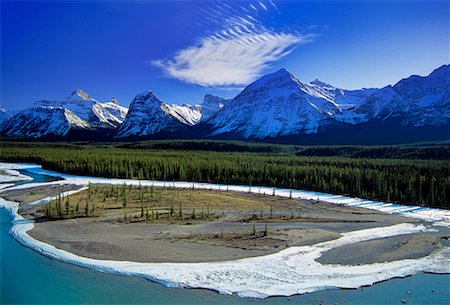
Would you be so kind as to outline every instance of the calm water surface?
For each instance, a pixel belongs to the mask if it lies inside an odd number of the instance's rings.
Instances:
[[[450,275],[419,274],[414,276],[402,279],[395,279],[365,288],[346,290],[329,290],[287,298],[283,297],[274,297],[262,300],[242,299],[235,296],[224,296],[211,291],[196,289],[186,289],[166,288],[161,285],[143,279],[107,274],[63,263],[43,256],[23,246],[8,234],[11,218],[4,209],[0,209],[0,265],[1,269],[0,278],[0,304],[165,304],[322,304],[403,304],[402,300],[408,304],[450,304]],[[34,182],[46,181],[50,177],[33,174]],[[23,174],[30,175],[25,170]]]

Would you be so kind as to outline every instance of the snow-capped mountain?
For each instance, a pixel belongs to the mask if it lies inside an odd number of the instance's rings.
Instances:
[[[379,89],[344,90],[317,80],[307,83],[301,82],[284,68],[272,74],[264,76],[248,86],[219,112],[204,124],[210,132],[209,136],[214,137],[222,135],[234,135],[239,138],[253,138],[260,139],[299,134],[313,134],[320,133],[322,128],[337,124],[357,125],[375,120],[384,121],[390,119],[398,120],[402,126],[442,126],[450,123],[450,67],[446,65],[436,70],[427,77],[412,76],[399,82],[395,85]]]
[[[209,118],[220,110],[228,100],[208,94],[206,95],[202,104],[193,105],[187,104],[180,105],[174,104],[166,104],[157,97],[150,91],[145,91],[134,98],[130,105],[128,114],[124,122],[119,129],[116,138],[124,138],[138,136],[148,136],[163,133],[175,133],[183,129],[196,125],[200,122]]]
[[[450,65],[444,65],[425,77],[414,75],[400,81],[393,86],[388,86],[378,89],[365,99],[360,105],[335,119],[342,121],[348,121],[352,124],[366,122],[375,119],[383,121],[390,119],[397,119],[405,126],[438,126],[449,124],[450,120]]]
[[[119,126],[123,121],[127,113],[128,109],[119,105],[117,99],[113,98],[109,101],[105,103],[102,103],[91,97],[81,89],[75,89],[69,97],[63,100],[42,100],[35,102],[34,107],[62,107],[71,111],[81,119],[86,122],[92,127],[115,128]]]
[[[32,137],[55,136],[64,136],[71,130],[83,129],[88,130],[96,129],[100,130],[117,128],[121,124],[125,117],[128,109],[117,104],[116,98],[103,104],[80,89],[76,89],[68,98],[61,100],[40,100],[34,103],[32,107],[19,112],[5,121],[0,125],[0,129],[3,135],[11,137]]]
[[[68,98],[60,100],[40,100],[34,103],[32,107],[22,111],[13,117],[6,119],[4,123],[0,125],[0,130],[4,136],[13,137],[33,137],[66,136],[70,130],[98,130],[120,128],[117,133],[118,138],[134,136],[146,136],[163,132],[167,134],[178,130],[183,127],[196,125],[201,121],[215,114],[227,100],[211,95],[206,95],[203,103],[199,105],[185,105],[167,104],[160,100],[149,91],[140,94],[131,102],[129,115],[127,117],[128,109],[119,105],[117,99],[113,98],[109,101],[103,103],[93,98],[81,89],[75,89]]]
[[[261,138],[298,133],[316,133],[321,125],[325,123],[336,114],[342,111],[334,101],[333,88],[309,83],[302,83],[286,70],[282,69],[274,73],[264,76],[247,87],[206,123],[213,131],[212,135],[231,133],[239,134],[245,138]]]
[[[33,107],[20,112],[0,123],[0,130],[3,136],[20,137],[65,136],[71,131],[106,130],[107,139],[116,138],[160,138],[169,137],[248,139],[270,141],[294,141],[317,137],[323,144],[340,138],[339,143],[369,143],[368,138],[376,137],[381,144],[388,135],[395,144],[400,133],[407,141],[450,138],[450,65],[444,65],[425,77],[415,75],[399,81],[396,85],[375,89],[345,90],[318,80],[303,82],[284,69],[262,77],[249,85],[233,99],[229,100],[208,94],[201,105],[180,105],[164,103],[149,90],[136,96],[128,109],[119,105],[116,99],[103,103],[91,97],[79,88],[64,100],[44,100],[36,102]],[[117,133],[110,133],[116,127]]]
[[[135,136],[146,136],[164,132],[168,133],[176,131],[185,126],[190,125],[189,120],[184,117],[183,115],[190,112],[178,111],[163,102],[150,91],[147,90],[135,97],[130,105],[128,113],[123,123],[118,130],[116,137],[121,138],[125,138]]]

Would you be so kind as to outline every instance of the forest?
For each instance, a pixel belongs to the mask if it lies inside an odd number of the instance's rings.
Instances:
[[[153,141],[155,142],[101,144],[79,143],[27,143],[1,142],[0,160],[10,162],[33,162],[41,164],[47,169],[82,175],[136,179],[156,179],[172,181],[178,180],[292,188],[347,195],[390,202],[445,208],[450,208],[450,148],[444,145],[430,146],[328,146],[314,147],[214,141],[172,141]]]

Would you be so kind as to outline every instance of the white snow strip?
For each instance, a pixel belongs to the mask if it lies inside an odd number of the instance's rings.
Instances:
[[[35,182],[27,183],[25,184],[15,185],[6,189],[0,189],[0,192],[15,190],[18,190],[31,188],[35,187],[44,186],[58,185],[67,184],[66,182],[62,181],[52,181],[50,182],[41,182],[43,183]],[[81,184],[84,185],[86,184]]]
[[[0,189],[5,189],[15,185],[16,184],[10,183],[3,183],[1,184],[0,185]]]
[[[30,205],[42,205],[54,200],[55,200],[59,197],[57,196],[50,196],[52,197],[48,197],[32,202],[28,204]],[[89,189],[89,187],[84,187],[74,190],[66,191],[61,193],[60,196],[64,197],[72,195]]]
[[[405,234],[437,231],[431,227],[406,223],[385,227],[374,228],[343,233],[341,238],[309,246],[291,247],[274,254],[231,261],[207,263],[143,263],[92,259],[78,256],[34,239],[26,233],[33,228],[33,222],[27,221],[17,213],[18,203],[0,199],[0,206],[8,210],[13,218],[11,233],[21,243],[43,254],[62,261],[104,272],[142,277],[172,287],[206,288],[226,294],[235,293],[242,297],[287,296],[331,288],[356,288],[396,277],[404,277],[421,272],[450,273],[450,247],[446,247],[435,252],[428,256],[417,259],[408,259],[382,263],[351,266],[345,265],[323,265],[316,261],[324,252],[339,247],[363,241]],[[201,183],[127,180],[74,176],[42,170],[39,166],[26,169],[43,174],[63,177],[66,181],[57,183],[68,183],[85,185],[90,182],[95,183],[146,185],[206,188],[234,191],[272,194],[274,188],[208,184]],[[310,197],[315,200],[319,196],[321,201],[328,197],[341,204],[354,203],[359,199],[320,193],[280,189],[276,189],[276,194],[298,198]],[[448,225],[448,214],[441,210],[426,208],[405,212],[419,218]],[[373,208],[380,207],[380,202],[374,202]],[[360,200],[370,206],[367,200]],[[4,163],[0,163],[1,170]]]
[[[13,169],[18,170],[20,169],[25,170],[30,168],[34,168],[38,167],[41,168],[41,166],[36,164],[28,163],[12,163],[0,162],[0,170],[4,170]]]
[[[30,177],[22,174],[16,170],[10,169],[3,169],[4,174],[0,174],[0,183],[12,182],[23,181],[33,180],[34,179]]]

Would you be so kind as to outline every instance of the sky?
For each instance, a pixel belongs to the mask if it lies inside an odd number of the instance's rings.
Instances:
[[[387,86],[413,74],[427,75],[440,66],[449,63],[449,1],[409,1],[405,0],[391,1],[279,1],[273,0],[241,1],[27,1],[7,1],[1,0],[1,106],[10,110],[18,110],[29,107],[38,99],[61,99],[67,97],[75,88],[81,88],[97,100],[106,101],[114,96],[126,107],[136,95],[149,89],[165,102],[171,104],[200,104],[206,92],[230,98],[235,96],[247,85],[261,76],[284,67],[301,80],[308,82],[317,78],[338,88],[352,89]]]

